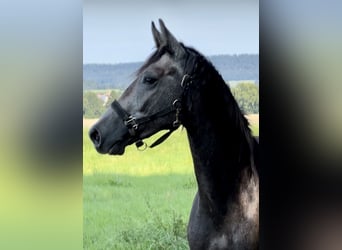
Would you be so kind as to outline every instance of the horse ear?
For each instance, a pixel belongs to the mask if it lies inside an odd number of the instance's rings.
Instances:
[[[154,23],[152,20],[151,26],[152,32],[156,47],[159,48],[161,46],[162,42],[161,34],[159,32],[156,28]]]
[[[185,50],[177,40],[166,27],[164,23],[160,18],[159,21],[161,32],[161,34],[163,38],[162,40],[166,42],[166,43],[176,56],[176,57],[180,57],[185,54]]]

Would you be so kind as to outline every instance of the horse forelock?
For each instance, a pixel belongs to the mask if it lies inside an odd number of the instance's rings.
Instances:
[[[158,61],[163,55],[167,53],[171,55],[172,55],[172,53],[168,47],[169,46],[162,46],[158,48],[148,57],[148,58],[138,70],[137,69],[136,75],[138,75],[142,73],[148,66]]]

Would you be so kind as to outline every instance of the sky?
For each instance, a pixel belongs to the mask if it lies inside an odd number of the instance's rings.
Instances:
[[[113,63],[136,62],[144,61],[154,50],[154,44],[151,32],[151,20],[158,24],[158,18],[162,18],[167,27],[179,41],[198,50],[206,56],[225,54],[259,54],[259,0],[253,0],[146,0],[83,0],[83,63]]]

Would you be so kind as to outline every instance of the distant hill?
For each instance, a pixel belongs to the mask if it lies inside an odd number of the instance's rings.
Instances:
[[[135,73],[142,64],[144,62],[137,62],[133,63],[109,64],[83,64],[83,90],[96,89],[125,89],[128,85],[134,79]],[[220,73],[226,82],[235,82],[247,80],[257,83],[259,82],[259,55],[243,54],[241,55],[221,55],[208,57],[208,58]]]

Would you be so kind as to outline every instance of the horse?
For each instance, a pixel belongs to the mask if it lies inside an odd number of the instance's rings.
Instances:
[[[178,41],[172,33],[168,30],[163,21],[159,19],[159,31],[153,21],[151,27],[156,49],[144,63],[136,73],[136,77],[119,98],[113,102],[109,108],[93,126],[89,131],[89,135],[98,153],[113,155],[123,155],[126,146],[135,143],[138,148],[147,146],[142,140],[162,130],[166,130],[165,134],[155,141],[150,147],[160,144],[182,125],[186,130],[192,156],[197,185],[197,192],[194,198],[187,230],[187,236],[190,249],[219,249],[250,250],[258,249],[259,243],[259,188],[258,165],[258,143],[251,133],[248,121],[244,116],[232,94],[229,87],[209,60],[196,50]]]

